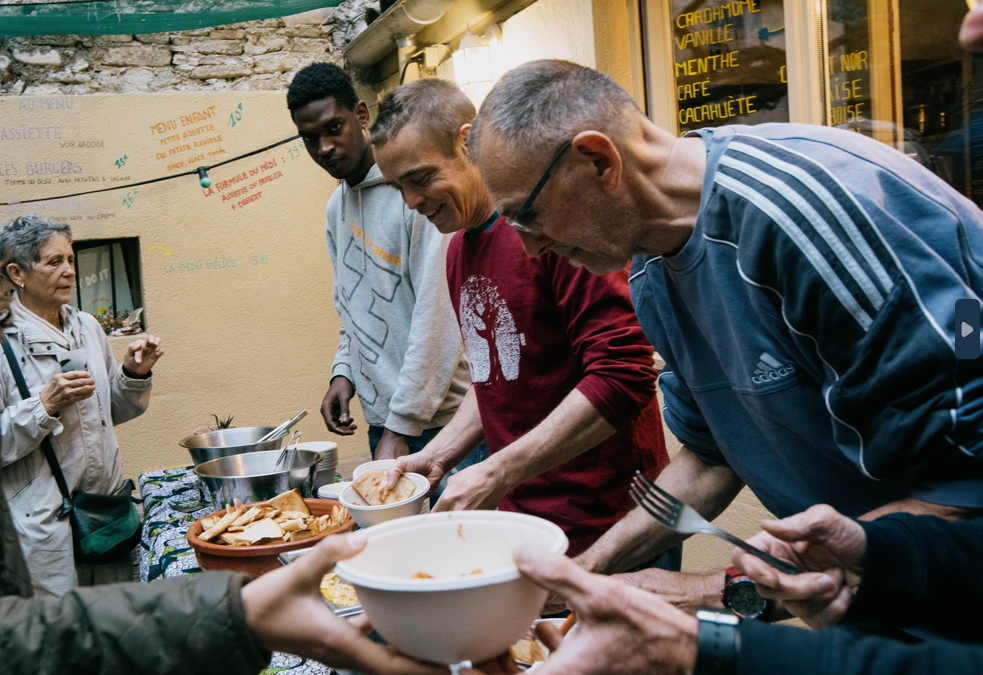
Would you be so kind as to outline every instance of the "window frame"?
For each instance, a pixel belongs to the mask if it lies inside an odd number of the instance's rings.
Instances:
[[[827,0],[784,0],[786,45],[804,45],[804,49],[786,49],[786,63],[790,122],[825,125],[830,118],[830,95],[827,73],[828,53],[826,35]],[[639,0],[640,8],[645,79],[649,118],[658,126],[679,136],[679,126],[676,111],[673,43],[670,0]]]
[[[81,280],[82,276],[78,268],[78,252],[109,245],[110,281],[112,292],[112,310],[114,314],[119,311],[117,306],[115,256],[112,248],[119,243],[124,263],[127,267],[127,280],[132,301],[134,306],[131,311],[144,307],[142,274],[139,237],[119,237],[115,238],[78,240],[72,242],[73,252],[76,257],[75,269],[76,273],[75,288],[73,303],[79,311],[87,311],[81,307]],[[146,330],[146,311],[141,316],[141,324]]]

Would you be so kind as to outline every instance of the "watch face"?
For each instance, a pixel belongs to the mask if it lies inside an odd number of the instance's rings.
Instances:
[[[753,582],[746,581],[737,583],[730,587],[727,593],[727,601],[733,611],[742,616],[747,617],[755,617],[761,614],[764,610],[766,606],[766,600],[757,593],[755,586]]]

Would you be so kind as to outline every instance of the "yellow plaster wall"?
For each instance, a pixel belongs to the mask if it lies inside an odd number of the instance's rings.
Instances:
[[[42,200],[28,205],[3,207],[2,223],[28,211],[71,224],[76,240],[139,236],[147,328],[162,338],[166,353],[156,369],[151,408],[140,418],[117,428],[126,475],[134,477],[141,471],[190,464],[188,454],[176,443],[215,415],[235,415],[235,426],[278,424],[305,407],[311,415],[299,424],[304,440],[336,440],[342,457],[367,454],[364,424],[353,439],[343,440],[328,433],[318,413],[337,345],[339,322],[331,297],[331,266],[324,239],[324,206],[336,182],[311,162],[298,141],[213,170],[211,195],[199,187],[196,175],[138,188],[127,208],[125,190],[52,202],[43,198],[177,173],[199,164],[212,164],[296,134],[281,92],[91,96],[60,99],[0,96],[0,157],[0,202],[21,199]],[[60,171],[65,161],[76,173],[32,175],[27,172],[39,162]],[[113,338],[113,347],[118,361],[131,338]],[[162,143],[162,139],[204,127],[203,133]],[[245,173],[245,179],[222,190],[222,182]],[[246,187],[244,195],[223,201],[222,197]],[[10,129],[45,128],[17,136]],[[216,140],[196,149],[192,144],[210,139]],[[262,196],[246,204],[243,200],[259,192]],[[170,152],[190,142],[192,148]],[[361,421],[357,403],[353,414]]]

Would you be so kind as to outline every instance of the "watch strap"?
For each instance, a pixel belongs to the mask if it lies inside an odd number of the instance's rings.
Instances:
[[[738,644],[738,631],[739,619],[735,615],[714,610],[699,610],[697,614],[698,624],[698,636],[697,655],[693,675],[734,675],[737,670]]]

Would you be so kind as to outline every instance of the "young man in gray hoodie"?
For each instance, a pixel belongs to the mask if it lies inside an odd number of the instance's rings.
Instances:
[[[375,459],[395,458],[422,449],[453,416],[470,384],[462,339],[450,301],[445,272],[445,256],[449,237],[438,233],[424,218],[405,206],[398,191],[387,185],[375,164],[368,138],[369,113],[366,103],[358,99],[349,76],[334,64],[314,63],[299,72],[288,89],[287,105],[311,159],[341,183],[327,202],[326,238],[334,270],[333,286],[334,304],[342,319],[340,341],[331,372],[331,383],[320,410],[330,431],[342,435],[353,435],[355,428],[349,415],[349,401],[357,390],[369,429],[370,448]]]

